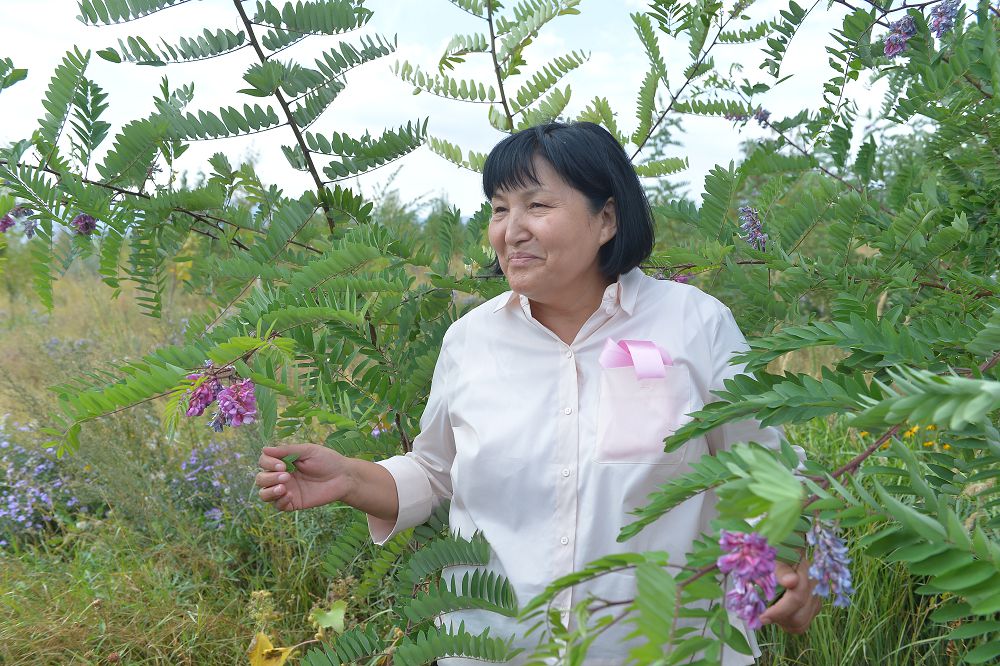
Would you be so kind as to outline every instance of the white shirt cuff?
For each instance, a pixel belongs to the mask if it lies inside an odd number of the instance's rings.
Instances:
[[[395,482],[399,504],[397,518],[395,522],[368,515],[368,524],[371,537],[375,544],[382,545],[402,531],[423,523],[430,517],[433,509],[433,496],[429,480],[419,464],[407,456],[395,456],[377,463],[389,471]]]

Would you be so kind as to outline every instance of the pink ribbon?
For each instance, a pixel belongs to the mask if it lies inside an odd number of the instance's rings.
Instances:
[[[672,359],[668,353],[651,341],[645,340],[622,340],[616,343],[608,337],[599,358],[599,362],[602,367],[609,368],[616,368],[634,366],[638,379],[661,378],[666,376],[665,365],[673,365]]]

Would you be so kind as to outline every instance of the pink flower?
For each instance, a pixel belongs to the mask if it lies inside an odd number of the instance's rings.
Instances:
[[[70,223],[76,230],[79,235],[89,235],[96,229],[97,223],[96,219],[93,216],[83,213],[76,215]]]
[[[726,609],[734,612],[747,623],[748,628],[755,630],[760,629],[762,625],[760,617],[766,610],[766,602],[761,597],[756,586],[738,580],[732,589],[727,592],[725,596]]]
[[[257,413],[255,395],[254,391],[255,387],[252,381],[248,379],[244,379],[235,383],[221,391],[218,395],[220,413],[226,424],[234,427],[254,422]]]
[[[776,550],[769,545],[766,538],[756,533],[730,532],[723,529],[719,542],[724,554],[716,561],[721,572],[730,575],[733,579],[733,587],[726,595],[726,608],[736,613],[753,630],[761,627],[760,616],[766,608],[765,600],[773,600],[777,583],[775,572],[776,558]]]
[[[884,55],[890,58],[893,58],[905,49],[907,40],[901,33],[891,33],[885,40],[884,51]]]
[[[206,377],[192,392],[186,414],[189,417],[202,415],[207,407],[213,403],[222,390],[222,384],[214,377]],[[202,375],[196,374],[187,375],[187,379],[196,380]]]

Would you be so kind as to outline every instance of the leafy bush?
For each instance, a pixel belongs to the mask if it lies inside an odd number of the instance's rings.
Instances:
[[[822,101],[782,117],[765,109],[762,98],[780,84],[787,48],[816,13],[795,3],[756,23],[749,5],[656,0],[632,18],[650,65],[636,100],[636,128],[624,131],[608,100],[597,97],[575,118],[601,123],[632,151],[640,174],[659,179],[685,168],[686,157],[663,154],[655,138],[668,117],[687,114],[758,124],[768,132],[740,164],[719,165],[706,176],[700,204],[671,199],[657,204],[659,223],[672,231],[645,268],[696,282],[729,304],[753,339],[741,358],[751,374],[737,378],[664,445],[670,450],[717,427],[755,415],[768,424],[793,426],[835,414],[870,432],[838,466],[813,458],[801,471],[790,448],[775,454],[749,444],[694,464],[693,471],[652,495],[620,537],[628,539],[690,495],[713,490],[724,500],[718,530],[760,533],[787,560],[796,561],[811,518],[854,531],[865,554],[896,561],[924,581],[914,591],[935,601],[932,621],[956,623],[945,636],[956,659],[986,664],[1000,655],[995,615],[1000,609],[1000,556],[997,509],[1000,311],[997,307],[1000,199],[997,29],[1000,11],[983,1],[970,11],[953,1],[913,6],[840,3],[843,23],[833,31]],[[256,383],[260,442],[328,430],[327,444],[349,455],[377,458],[410,448],[443,332],[468,306],[505,288],[483,274],[494,258],[483,241],[488,206],[464,220],[457,210],[441,212],[429,237],[395,233],[373,217],[374,206],[339,182],[403,157],[422,143],[463,168],[480,169],[484,156],[430,133],[424,118],[372,138],[310,130],[344,87],[344,71],[393,51],[396,41],[377,36],[340,44],[306,67],[278,53],[303,39],[357,30],[372,16],[361,1],[319,0],[280,6],[261,1],[253,18],[235,2],[241,32],[218,30],[161,49],[135,36],[97,54],[113,62],[153,65],[223,56],[248,43],[258,58],[243,74],[251,104],[192,112],[193,89],[164,82],[152,114],[121,126],[92,178],[84,169],[112,129],[102,120],[104,92],[85,75],[91,54],[70,50],[51,81],[38,131],[2,152],[0,175],[19,209],[3,225],[30,236],[33,284],[40,301],[51,309],[57,260],[93,255],[108,286],[134,282],[146,313],[161,316],[168,261],[208,241],[188,284],[213,295],[214,312],[192,318],[181,342],[56,386],[62,410],[49,432],[64,452],[78,449],[83,425],[159,397],[166,398],[165,422],[177,429],[194,373],[207,359]],[[481,546],[448,538],[439,518],[373,553],[355,515],[326,557],[329,571],[359,565],[366,599],[386,608],[304,658],[311,665],[359,661],[391,649],[398,663],[425,663],[448,653],[502,659],[507,649],[494,639],[435,627],[430,613],[468,602],[508,613],[501,582],[480,575],[464,603],[441,581],[439,565],[483,560]],[[454,0],[453,4],[482,21],[481,32],[452,38],[434,72],[405,61],[393,69],[417,90],[485,106],[487,123],[506,132],[567,114],[571,90],[557,84],[585,62],[586,54],[570,53],[527,73],[529,46],[552,20],[579,12],[576,0],[529,0],[505,9],[493,0]],[[635,663],[669,643],[665,664],[699,653],[716,662],[723,642],[743,650],[723,605],[718,534],[706,535],[676,574],[657,553],[604,560],[557,582],[525,609],[544,618],[545,603],[561,590],[612,568],[636,568],[643,575],[633,610],[645,645],[629,657]],[[309,174],[315,188],[292,198],[261,182],[251,167],[213,156],[207,181],[192,189],[154,178],[193,142],[280,129],[291,134],[284,153],[291,167]],[[81,20],[91,25],[131,21],[185,3],[80,1]],[[592,619],[583,601],[576,631],[550,623],[541,654],[583,656]],[[760,76],[717,72],[715,55],[726,48],[743,54],[763,38]],[[851,94],[863,75],[889,86],[882,109],[864,126]],[[819,374],[789,371],[789,359],[827,347],[836,351]],[[488,60],[495,81],[459,78],[457,68],[471,56]],[[661,39],[689,54],[680,81],[671,83]],[[679,619],[706,619],[704,636],[677,631]],[[915,435],[931,426],[944,447],[914,445]],[[13,86],[21,75],[5,60],[0,83]],[[391,423],[392,439],[371,434]]]

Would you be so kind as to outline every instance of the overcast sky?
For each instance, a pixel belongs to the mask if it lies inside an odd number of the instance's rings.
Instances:
[[[347,88],[312,129],[323,134],[338,131],[358,136],[428,116],[430,134],[485,152],[502,136],[488,124],[485,105],[445,100],[429,94],[411,95],[412,88],[392,74],[390,67],[398,58],[433,71],[452,34],[480,31],[484,23],[443,0],[369,0],[374,16],[366,28],[343,38],[356,44],[359,34],[398,35],[398,52],[350,72]],[[231,0],[198,0],[119,26],[89,27],[78,21],[76,0],[0,0],[0,25],[5,26],[0,56],[12,58],[16,66],[30,69],[28,79],[1,93],[0,144],[30,136],[44,110],[40,103],[49,78],[65,52],[75,44],[83,50],[116,46],[118,37],[140,34],[150,42],[199,34],[203,27],[241,29]],[[645,7],[641,0],[583,0],[580,15],[561,17],[548,25],[526,52],[529,73],[553,57],[574,50],[590,51],[590,60],[563,81],[572,85],[571,116],[583,109],[595,95],[607,96],[624,132],[635,128],[635,97],[648,64],[628,14]],[[214,110],[223,105],[238,106],[261,101],[235,92],[245,86],[240,76],[254,58],[249,48],[205,62],[156,68],[109,63],[94,55],[88,73],[109,95],[110,108],[104,116],[116,130],[126,121],[148,115],[162,76],[167,74],[173,87],[194,82],[196,96],[189,110]],[[795,76],[759,99],[777,119],[820,104],[823,81],[830,76],[825,50],[830,29],[843,19],[839,6],[827,11],[822,1],[789,50],[782,73]],[[400,166],[394,185],[405,199],[443,195],[469,215],[482,201],[478,175],[454,166],[424,147],[400,161],[362,177],[357,185],[369,195]],[[291,170],[277,146],[294,140],[286,127],[254,136],[194,143],[178,166],[196,172],[213,152],[225,152],[234,163],[255,154],[261,177],[295,195],[311,185],[308,177]],[[676,178],[690,183],[692,193],[699,196],[704,175],[715,164],[726,164],[739,155],[739,143],[765,134],[752,123],[741,129],[722,119],[685,117],[683,143],[676,154],[690,157],[690,169]],[[745,75],[767,83],[769,77],[757,69],[760,53],[740,46],[720,49],[715,60],[724,74],[735,57],[745,64]],[[689,60],[686,44],[661,38],[661,48],[670,67],[670,82],[676,87]],[[342,37],[311,37],[284,54],[309,66],[312,54],[335,45]],[[490,81],[488,61],[473,56],[457,70],[460,77]],[[786,1],[764,0],[751,7],[750,16],[759,20],[786,6]],[[852,92],[866,108],[881,96],[857,83]],[[110,136],[102,147],[105,151],[113,142]]]

